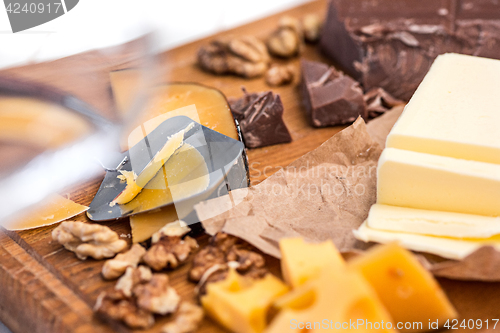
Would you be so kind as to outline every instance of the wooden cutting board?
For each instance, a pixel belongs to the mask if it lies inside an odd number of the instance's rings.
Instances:
[[[103,322],[94,316],[92,309],[100,292],[113,288],[115,282],[105,282],[100,274],[103,261],[88,260],[83,262],[51,240],[52,226],[29,231],[13,232],[0,231],[0,318],[14,333],[37,332],[132,332],[126,326],[115,322]],[[135,56],[133,45],[119,56],[104,55],[95,51],[41,64],[35,64],[6,70],[2,72],[50,84],[77,96],[98,108],[104,115],[113,117],[115,112],[109,84],[109,70],[125,67]],[[163,54],[161,64],[166,70],[164,81],[181,81],[197,82],[220,89],[227,97],[240,97],[242,85],[249,91],[261,91],[269,89],[262,78],[247,80],[231,76],[215,76],[201,71],[195,63],[196,53],[199,47],[214,37],[223,36],[249,34],[263,39],[274,29],[280,17],[285,14],[300,18],[309,13],[325,14],[327,1],[310,3],[264,19],[174,49]],[[292,85],[272,89],[281,95],[285,109],[284,118],[293,138],[293,142],[248,151],[252,184],[258,183],[289,163],[318,146],[344,127],[336,127],[317,129],[311,127],[307,121],[296,81]],[[489,319],[489,331],[493,331],[492,320],[500,318],[500,283],[465,282],[440,279],[441,284],[463,319]],[[189,263],[168,274],[172,283],[184,300],[194,301],[193,283],[187,281]],[[86,206],[90,203],[100,184],[101,178],[82,184],[71,191],[71,199]],[[316,46],[307,46],[301,56],[307,59],[328,62],[320,53]],[[107,224],[120,234],[129,235],[128,219]],[[224,331],[210,319],[205,319],[198,332]],[[279,260],[265,256],[272,273],[279,275]],[[142,332],[160,332],[161,327],[171,318],[159,318],[154,327]],[[203,247],[207,240],[207,236],[201,236],[197,239]],[[292,63],[298,68],[299,59],[294,59]],[[85,221],[86,216],[82,215],[75,219]]]

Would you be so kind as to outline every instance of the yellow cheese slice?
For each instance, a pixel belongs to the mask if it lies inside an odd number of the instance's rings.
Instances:
[[[144,210],[151,209],[158,206],[170,204],[180,200],[200,193],[208,187],[209,179],[208,168],[200,152],[192,146],[188,144],[184,144],[165,164],[157,175],[147,184],[145,188],[135,199],[128,203],[120,207],[126,211],[140,208]],[[175,205],[148,212],[131,216],[130,221],[132,232],[133,242],[140,242],[147,239],[166,224],[185,217],[190,212],[181,211],[177,212]]]
[[[252,281],[241,276],[231,269],[226,279],[218,282],[211,283],[207,285],[207,293],[201,298],[201,302],[206,312],[218,322],[232,332],[241,333],[259,333],[263,331],[266,325],[267,312],[273,301],[277,297],[287,292],[288,289],[285,284],[271,274],[267,274],[264,278]]]
[[[395,332],[395,326],[389,314],[370,285],[359,272],[346,270],[340,272],[331,266],[325,266],[319,276],[296,289],[291,293],[300,294],[303,287],[307,292],[313,291],[314,295],[310,306],[306,304],[299,305],[295,302],[295,307],[284,308],[279,312],[265,331],[267,333],[300,332],[348,331],[359,332]]]
[[[465,238],[461,239],[457,238],[441,237],[415,234],[409,233],[378,230],[369,228],[365,221],[358,229],[353,231],[356,238],[365,242],[389,243],[397,241],[402,246],[408,249],[416,251],[434,254],[446,258],[460,260],[472,253],[480,247],[488,245],[500,250],[500,236],[495,236],[488,238]]]
[[[476,215],[437,211],[425,210],[393,206],[379,204],[375,204],[371,208],[366,222],[368,227],[372,229],[410,233],[458,238],[488,238],[500,234],[500,217],[491,217]]]
[[[500,165],[459,159],[390,148],[385,148],[379,160],[377,172],[377,203],[404,207],[490,216],[500,216]]]
[[[55,223],[60,222],[86,211],[89,207],[78,204],[62,196],[55,194],[53,194],[42,201],[35,206],[29,208],[20,215],[15,217],[12,221],[8,221],[5,227],[8,230],[20,230],[31,229],[50,225]]]
[[[315,244],[311,243],[307,243],[301,238],[286,238],[281,240],[279,244],[282,257],[281,260],[281,267],[283,276],[287,284],[295,288],[303,284],[309,280],[319,275],[322,269],[326,266],[332,266],[340,270],[345,268],[345,263],[342,257],[331,240]]]
[[[159,150],[145,168],[137,176],[134,172],[122,173],[125,178],[127,185],[125,189],[112,201],[111,206],[115,204],[123,205],[129,202],[137,196],[141,190],[143,188],[159,173],[158,179],[163,180],[161,178],[161,173],[158,172],[162,167],[183,144],[184,136],[188,131],[194,127],[194,123],[191,123],[185,128],[176,133],[167,139],[167,141],[160,151]],[[161,184],[164,189],[164,182]],[[135,157],[131,156],[131,160]]]
[[[498,97],[500,84],[500,61],[491,59],[455,54],[445,54],[437,57],[400,117],[388,136],[386,146],[400,149],[470,160],[500,164],[500,132],[498,128],[500,121],[500,101]]]
[[[422,326],[401,326],[398,330],[408,332],[429,331],[428,323],[437,321],[442,325],[449,319],[457,318],[457,313],[441,288],[430,272],[425,269],[411,253],[395,243],[386,245],[376,246],[364,254],[359,256],[348,262],[348,267],[361,273],[374,289],[383,304],[395,322],[400,323],[422,323]]]

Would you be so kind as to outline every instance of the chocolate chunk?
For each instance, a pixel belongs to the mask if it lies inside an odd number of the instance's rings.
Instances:
[[[448,52],[453,52],[500,59],[500,3],[489,0],[455,0],[445,1],[423,0],[418,1],[410,0],[331,0],[320,43],[323,51],[327,55],[361,83],[366,91],[379,86],[395,97],[407,101],[411,96],[427,72],[437,55]]]
[[[363,92],[358,82],[329,66],[325,64],[317,62],[302,60],[301,65],[302,77],[301,88],[303,95],[303,101],[312,125],[316,127],[322,127],[350,123],[356,120],[358,116],[367,117],[366,106],[363,97]]]
[[[292,138],[283,120],[283,113],[284,109],[279,94],[274,95],[271,91],[259,93],[248,93],[243,89],[245,96],[239,99],[229,99],[229,103],[234,117],[240,124],[246,147],[250,148],[254,148],[283,143],[291,142]]]
[[[376,117],[382,114],[396,106],[404,103],[404,101],[395,98],[388,93],[382,88],[374,88],[364,94],[364,99],[367,106],[368,116],[372,118]]]

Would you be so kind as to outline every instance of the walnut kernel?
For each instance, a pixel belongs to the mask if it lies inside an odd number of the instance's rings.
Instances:
[[[146,253],[146,249],[139,244],[134,244],[127,252],[119,254],[114,258],[106,261],[102,269],[102,274],[105,279],[115,279],[123,275],[127,268],[131,267],[135,268],[141,260],[145,253]]]
[[[269,37],[266,43],[270,53],[277,56],[287,58],[295,56],[300,52],[302,45],[302,40],[303,38],[300,23],[297,19],[290,17],[283,17],[280,21],[277,28]]]
[[[201,307],[191,303],[186,302],[182,302],[180,305],[175,318],[174,321],[167,324],[162,328],[162,333],[184,333],[195,332],[204,316],[204,312]]]
[[[318,41],[319,40],[321,28],[322,24],[320,18],[315,14],[308,14],[303,18],[302,22],[302,26],[304,35],[304,39],[308,42],[313,43]]]
[[[285,65],[275,65],[270,68],[266,73],[266,83],[271,86],[279,86],[287,84],[293,81],[294,75],[294,70],[293,66],[289,65],[283,66]]]
[[[80,222],[68,221],[61,223],[58,227],[53,230],[52,235],[53,240],[58,242],[68,250],[74,252],[79,259],[84,260],[89,256],[95,259],[101,259],[114,257],[118,253],[124,250],[127,246],[127,241],[119,239],[118,234],[107,227],[102,225]]]

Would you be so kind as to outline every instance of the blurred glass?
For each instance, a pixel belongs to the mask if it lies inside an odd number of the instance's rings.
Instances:
[[[116,168],[121,161],[116,160],[120,150],[120,139],[127,134],[147,99],[147,92],[153,79],[160,71],[156,63],[155,36],[154,29],[146,22],[142,25],[136,20],[132,25],[115,28],[114,33],[118,31],[135,38],[127,43],[92,51],[92,57],[102,57],[102,66],[107,66],[106,59],[115,59],[113,64],[119,64],[121,58],[125,62],[112,69],[134,68],[137,75],[136,82],[128,97],[129,103],[127,108],[110,117],[109,110],[97,110],[92,100],[85,101],[74,96],[45,82],[39,83],[40,79],[34,80],[12,76],[0,76],[0,225],[15,217],[16,213],[42,200],[50,194],[66,190],[72,185],[103,174],[105,168]],[[78,77],[71,77],[69,81],[77,85],[78,96],[92,96],[95,90],[90,81],[87,85]],[[74,45],[73,34],[59,34],[58,40]],[[109,94],[109,85],[106,90],[98,93]]]

